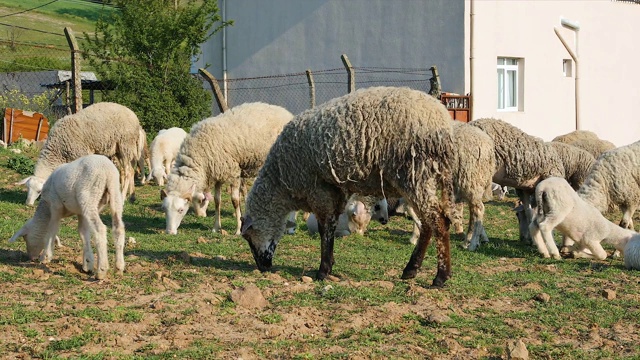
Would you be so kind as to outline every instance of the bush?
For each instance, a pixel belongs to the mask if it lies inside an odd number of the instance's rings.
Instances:
[[[29,157],[25,155],[21,154],[16,154],[8,159],[7,167],[23,175],[31,175],[34,173],[35,165],[35,161]]]

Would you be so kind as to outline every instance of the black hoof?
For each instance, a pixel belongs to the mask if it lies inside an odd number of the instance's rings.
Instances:
[[[411,279],[415,278],[417,274],[417,270],[413,269],[407,270],[405,269],[402,274],[401,279]]]

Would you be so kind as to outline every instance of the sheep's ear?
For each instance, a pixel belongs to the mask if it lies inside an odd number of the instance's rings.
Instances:
[[[15,183],[15,185],[23,185],[28,183],[31,178],[31,176],[28,177],[20,181]]]
[[[253,224],[252,225],[252,220],[250,216],[248,215],[244,215],[246,216],[241,217],[241,232],[243,236],[247,231],[251,229]]]
[[[15,242],[20,236],[25,236],[28,234],[29,230],[29,223],[27,223],[16,233],[13,235],[9,241],[11,243]]]
[[[163,200],[167,197],[167,193],[165,189],[161,189],[160,192],[160,199]]]

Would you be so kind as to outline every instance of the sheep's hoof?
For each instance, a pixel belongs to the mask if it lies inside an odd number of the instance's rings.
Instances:
[[[416,277],[417,275],[417,270],[415,269],[405,269],[402,274],[401,279],[412,279]]]
[[[615,258],[620,258],[621,256],[620,257],[620,252],[619,250],[615,250],[611,255],[612,258],[617,259]]]
[[[562,258],[560,254],[554,254],[553,257],[555,260],[561,260]]]
[[[326,272],[318,271],[316,275],[316,279],[321,281],[326,279],[326,278],[328,274]]]

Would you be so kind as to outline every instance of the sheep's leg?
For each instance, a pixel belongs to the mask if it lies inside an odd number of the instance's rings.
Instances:
[[[568,237],[570,236],[563,235],[562,240],[563,245],[560,251],[561,254],[568,255],[571,253],[571,248],[574,246],[575,242],[572,238]]]
[[[97,269],[95,269],[95,275],[96,279],[100,280],[105,278],[109,268],[107,250],[107,229],[100,219],[98,212],[93,212],[84,216],[89,223],[95,237],[95,241],[97,256]]]
[[[409,241],[411,245],[416,245],[420,236],[420,230],[422,227],[422,223],[411,206],[407,206],[407,213],[411,218],[413,221],[413,226],[412,235]]]
[[[241,215],[240,198],[240,181],[238,178],[238,181],[231,184],[231,196],[232,204],[234,208],[237,226],[236,230],[235,235],[241,235],[241,219],[242,213]]]
[[[418,270],[421,266],[428,246],[431,240],[432,232],[433,231],[432,227],[428,225],[428,222],[420,220],[419,216],[415,212],[412,206],[407,206],[408,213],[414,220],[414,226],[415,246],[409,261],[403,270],[402,279],[408,279],[415,278]]]
[[[333,253],[334,247],[335,232],[337,225],[339,213],[335,213],[328,216],[317,217],[318,223],[318,227],[321,240],[321,263],[317,275],[317,279],[321,280],[325,279],[327,275],[331,273],[333,266],[335,262]]]
[[[119,274],[123,273],[125,266],[124,254],[125,238],[125,231],[124,224],[121,217],[123,215],[120,213],[112,213],[112,235],[114,242],[115,248],[116,268]]]
[[[484,206],[485,205],[481,202],[477,203],[470,203],[469,205],[470,215],[468,229],[466,236],[466,244],[467,249],[471,251],[475,251],[480,244],[480,241],[488,242],[488,238],[485,230],[483,226]]]
[[[217,182],[214,187],[214,196],[215,212],[214,227],[213,232],[220,232],[221,226],[221,188],[222,184],[219,182]]]
[[[538,224],[540,230],[543,238],[551,256],[555,259],[561,259],[557,246],[553,237],[553,232],[552,234],[553,228],[558,225],[556,223],[552,224],[549,223],[549,217],[546,220]]]
[[[90,225],[84,216],[78,214],[78,231],[80,235],[81,239],[83,243],[83,263],[82,268],[84,272],[94,272],[94,256],[91,243],[91,235],[92,229]]]
[[[542,236],[540,229],[536,220],[534,219],[529,226],[530,235],[534,243],[537,247],[540,254],[545,258],[550,258],[549,250],[546,245]]]
[[[574,247],[574,251],[572,253],[575,258],[590,258],[590,259],[594,258],[600,260],[606,259],[607,255],[606,251],[603,248],[599,241],[595,239],[585,239],[584,244],[578,247]],[[589,252],[582,250],[586,247]]]

